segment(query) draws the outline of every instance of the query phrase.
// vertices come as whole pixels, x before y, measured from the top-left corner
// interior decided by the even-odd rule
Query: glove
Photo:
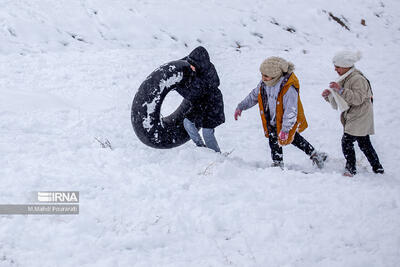
[[[235,120],[238,120],[238,117],[240,117],[242,112],[242,110],[238,109],[236,109],[234,115]]]
[[[289,134],[290,133],[281,131],[279,134],[279,139],[283,141],[286,141],[288,139],[289,135]]]

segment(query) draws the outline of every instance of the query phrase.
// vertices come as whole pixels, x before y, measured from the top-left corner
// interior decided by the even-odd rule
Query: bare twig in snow
[[[104,142],[100,140],[96,137],[95,136],[95,140],[100,143],[101,147],[104,148],[109,148],[110,150],[114,150],[113,149],[109,140],[107,139],[106,138]]]

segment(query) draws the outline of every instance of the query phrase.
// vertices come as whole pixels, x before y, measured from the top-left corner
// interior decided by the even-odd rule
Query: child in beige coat
[[[384,170],[380,162],[377,154],[370,141],[370,135],[374,134],[373,101],[373,96],[369,80],[358,70],[354,67],[354,63],[358,61],[361,57],[360,53],[349,51],[343,51],[336,54],[333,59],[335,70],[340,76],[338,82],[330,82],[330,89],[326,89],[322,92],[322,96],[328,101],[332,101],[331,94],[336,94],[340,100],[345,102],[347,109],[341,113],[341,122],[344,128],[344,133],[342,139],[342,149],[346,162],[344,176],[352,176],[356,174],[356,159],[353,142],[357,141],[360,148],[367,158],[372,167],[373,172],[383,174]]]

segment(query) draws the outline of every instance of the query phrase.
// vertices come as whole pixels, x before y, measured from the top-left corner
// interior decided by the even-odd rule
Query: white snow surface
[[[398,0],[277,1],[149,0],[61,0],[57,1],[3,0],[0,4],[0,204],[29,204],[31,191],[71,190],[80,192],[80,215],[0,215],[0,266],[285,266],[400,266],[400,158],[398,136],[400,129],[399,102],[400,4]],[[198,45],[206,46],[219,74],[225,103],[226,123],[216,128],[216,136],[223,152],[235,150],[226,158],[207,149],[197,148],[190,142],[174,149],[158,150],[145,146],[134,134],[130,120],[131,102],[142,81],[155,69],[166,62],[182,58]],[[259,65],[267,56],[280,56],[294,62],[300,82],[300,93],[309,125],[303,136],[318,149],[330,155],[324,170],[316,170],[306,155],[292,146],[283,148],[286,170],[267,168],[271,163],[268,141],[263,134],[257,107],[244,112],[238,122],[233,119],[234,108],[260,80]],[[356,65],[369,79],[373,85],[376,134],[371,139],[385,169],[385,175],[373,175],[365,156],[356,148],[359,174],[352,178],[342,177],[344,162],[340,144],[342,132],[338,114],[321,97],[322,90],[337,77],[331,62],[334,53],[343,49],[360,50],[364,56]],[[350,32],[328,17],[330,13],[346,22]],[[103,148],[97,140],[109,141],[113,149]]]

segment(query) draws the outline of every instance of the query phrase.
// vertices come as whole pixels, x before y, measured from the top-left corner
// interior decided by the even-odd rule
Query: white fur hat
[[[341,51],[337,53],[336,53],[332,60],[334,65],[338,67],[342,67],[346,68],[354,66],[354,63],[360,60],[361,58],[361,52],[357,51],[358,52],[350,51]]]

